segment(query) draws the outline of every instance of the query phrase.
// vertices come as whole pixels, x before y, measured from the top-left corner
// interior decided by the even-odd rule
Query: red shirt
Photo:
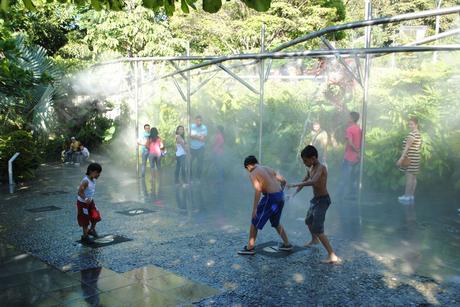
[[[346,130],[346,141],[350,140],[355,147],[357,148],[358,152],[357,152],[347,143],[345,148],[345,152],[344,159],[351,162],[359,162],[359,151],[361,147],[361,142],[362,132],[360,127],[356,124],[351,124]]]
[[[217,133],[215,136],[213,147],[213,151],[216,155],[221,156],[224,154],[224,137],[222,133]]]

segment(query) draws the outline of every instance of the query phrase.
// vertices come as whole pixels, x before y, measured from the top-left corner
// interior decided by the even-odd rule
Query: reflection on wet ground
[[[214,300],[204,300],[205,304],[227,304],[248,301],[256,305],[264,303],[260,296],[269,295],[275,304],[287,301],[300,305],[299,297],[314,299],[325,296],[325,304],[343,303],[346,298],[352,304],[367,303],[364,292],[375,297],[375,304],[389,293],[372,292],[384,289],[391,291],[396,305],[411,302],[441,304],[452,298],[448,295],[438,298],[433,291],[443,291],[441,284],[453,282],[455,287],[460,283],[460,218],[454,203],[437,199],[419,198],[414,205],[400,205],[392,195],[364,195],[361,205],[353,201],[333,202],[326,219],[326,231],[337,251],[346,260],[343,266],[332,271],[317,266],[317,260],[325,255],[323,249],[300,250],[286,258],[260,254],[252,258],[236,257],[235,252],[245,243],[251,208],[252,192],[245,173],[225,186],[207,181],[185,187],[172,184],[172,179],[166,174],[152,183],[149,177],[140,181],[129,172],[106,168],[97,184],[96,203],[104,218],[98,227],[104,233],[129,237],[134,240],[96,249],[87,248],[75,243],[80,234],[75,219],[75,192],[84,170],[52,165],[41,170],[41,180],[12,194],[0,193],[0,238],[3,243],[0,249],[0,301],[18,304],[50,305],[57,303],[82,306],[117,305],[161,306],[196,302],[218,293],[214,288],[219,288],[225,293]],[[309,239],[304,223],[310,192],[303,192],[286,203],[282,221],[293,243],[300,246]],[[258,244],[279,240],[273,230],[268,227],[259,235]],[[339,290],[348,296],[333,298],[322,292],[323,287]],[[327,278],[320,283],[316,282],[317,274],[323,279],[327,276],[340,279],[340,285],[330,284]],[[27,210],[56,205],[63,210],[31,212]],[[274,284],[286,289],[286,293],[269,293]],[[376,287],[371,289],[354,285],[356,279]],[[307,286],[312,281],[320,288],[312,292]],[[258,276],[269,278],[272,284],[253,279]],[[410,292],[400,287],[406,277],[405,287],[410,287]],[[60,270],[41,262],[42,259]],[[454,301],[459,302],[458,294]]]
[[[144,267],[121,274],[99,267],[82,270],[78,272],[64,272],[56,269],[28,254],[19,251],[11,245],[3,243],[0,246],[1,255],[0,276],[0,302],[2,306],[156,306],[173,306],[186,304],[207,297],[217,294],[217,290],[202,284],[188,280],[177,275],[154,266]]]

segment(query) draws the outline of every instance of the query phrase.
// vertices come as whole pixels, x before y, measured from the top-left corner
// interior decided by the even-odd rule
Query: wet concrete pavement
[[[323,304],[328,305],[413,305],[425,304],[460,305],[460,261],[458,255],[460,244],[460,218],[452,204],[425,199],[417,201],[415,205],[402,205],[383,195],[367,196],[360,205],[354,202],[333,203],[326,219],[326,232],[344,263],[339,266],[322,265],[318,261],[326,256],[322,248],[303,249],[291,254],[270,253],[269,248],[249,258],[235,254],[246,243],[252,196],[246,175],[227,182],[227,187],[204,182],[185,188],[174,186],[166,169],[157,187],[148,179],[143,183],[126,171],[105,167],[98,182],[95,200],[103,219],[98,226],[99,233],[123,236],[133,240],[98,248],[85,247],[76,242],[80,236],[75,215],[76,188],[84,173],[83,169],[55,164],[42,167],[38,179],[32,185],[19,188],[13,195],[3,191],[0,195],[1,282],[0,305],[32,305],[133,306],[134,302],[148,306],[179,305],[226,305],[239,304],[246,306]],[[308,238],[304,223],[308,193],[303,192],[286,204],[282,219],[291,241],[300,247]],[[259,235],[258,244],[274,245],[280,240],[268,225]],[[26,210],[55,205],[58,210],[37,212]],[[138,272],[144,272],[143,282],[137,282]],[[45,286],[41,286],[40,279],[46,280]],[[16,280],[25,281],[18,285]]]

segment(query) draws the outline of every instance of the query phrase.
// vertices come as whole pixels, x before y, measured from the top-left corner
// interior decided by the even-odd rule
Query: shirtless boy
[[[294,195],[301,191],[303,187],[312,185],[314,197],[310,202],[310,206],[305,220],[312,237],[311,241],[304,246],[308,247],[317,244],[321,242],[327,251],[329,257],[321,262],[331,264],[340,263],[341,259],[335,254],[331,246],[327,237],[324,233],[324,224],[326,212],[331,202],[327,188],[327,168],[318,161],[318,152],[314,146],[308,145],[302,150],[301,155],[304,165],[308,167],[309,169],[308,173],[300,183],[293,184],[289,184],[288,188],[297,187],[296,191]]]
[[[241,255],[255,255],[254,248],[258,230],[262,230],[267,221],[270,220],[271,226],[275,228],[282,239],[284,243],[277,249],[284,251],[290,251],[294,248],[289,242],[287,235],[283,227],[280,223],[280,219],[284,204],[284,194],[283,189],[286,184],[286,180],[282,176],[272,169],[266,166],[259,165],[257,159],[253,156],[248,156],[244,161],[244,167],[249,172],[249,176],[255,190],[253,205],[252,218],[248,244],[241,250],[237,253]]]

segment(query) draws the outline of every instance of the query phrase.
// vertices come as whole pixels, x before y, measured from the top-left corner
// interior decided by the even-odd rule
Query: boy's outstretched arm
[[[319,180],[321,177],[323,170],[322,168],[321,171],[315,172],[315,174],[313,176],[305,177],[303,181],[299,183],[289,185],[289,187],[297,187],[297,190],[300,191],[303,187],[308,186],[312,186],[316,184]],[[323,167],[325,166],[320,166]]]
[[[291,197],[293,198],[294,197],[303,189],[303,186],[298,186],[295,184],[287,184],[287,187],[290,188],[297,187],[296,191],[293,193]],[[307,181],[310,175],[309,172],[308,172],[306,176],[302,179],[302,183],[303,182]]]

